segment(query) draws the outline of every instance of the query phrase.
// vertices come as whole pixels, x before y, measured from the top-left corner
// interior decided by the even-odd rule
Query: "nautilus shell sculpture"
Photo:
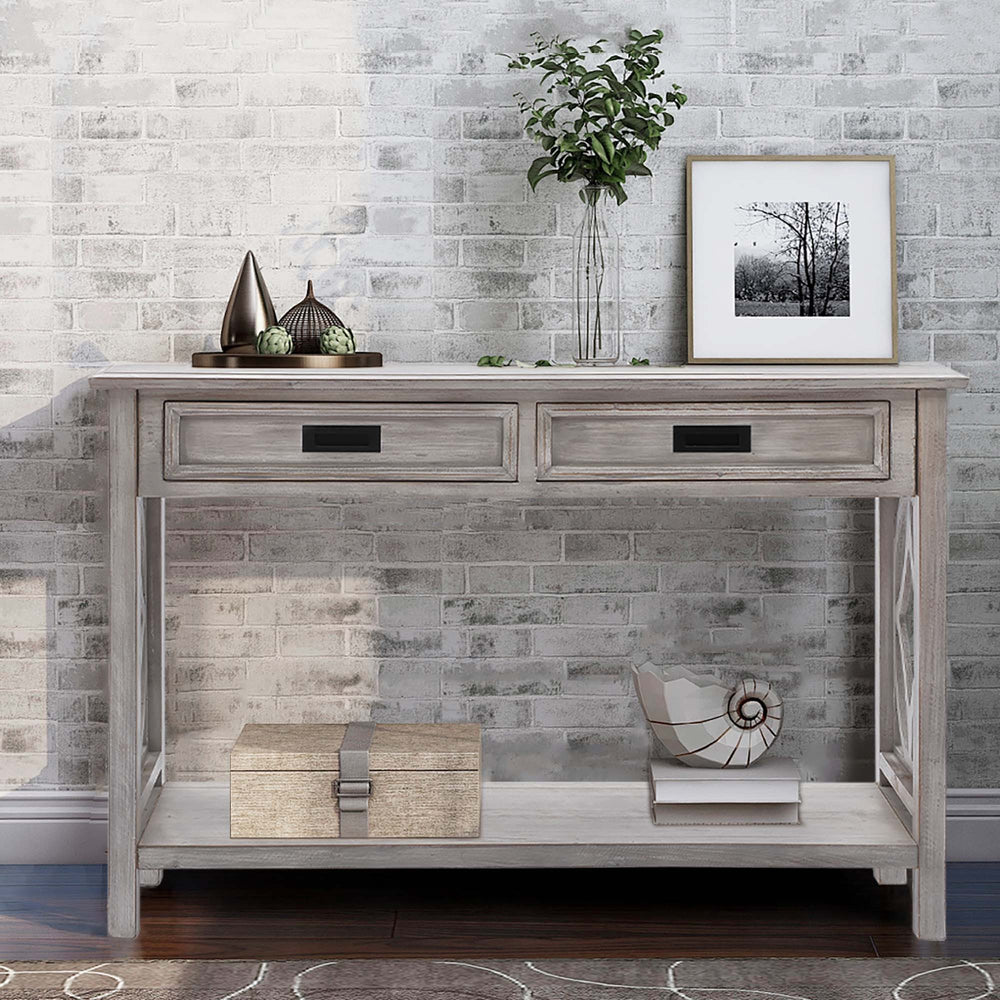
[[[634,684],[645,715],[655,734],[673,756],[690,766],[707,768],[746,767],[758,760],[771,746],[780,732],[783,710],[783,701],[770,683],[754,678],[745,678],[730,688],[714,677],[697,675],[682,667],[669,668],[662,676],[647,666],[632,669]]]

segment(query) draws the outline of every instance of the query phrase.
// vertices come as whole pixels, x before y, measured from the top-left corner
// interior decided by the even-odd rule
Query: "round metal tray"
[[[374,367],[381,367],[383,363],[382,354],[378,352],[361,352],[343,355],[302,354],[268,355],[232,351],[230,352],[200,352],[192,354],[192,366],[203,368],[276,368],[323,369]]]

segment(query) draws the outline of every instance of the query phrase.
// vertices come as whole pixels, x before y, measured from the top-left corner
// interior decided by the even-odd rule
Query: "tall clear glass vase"
[[[575,362],[582,365],[610,365],[618,362],[620,351],[620,301],[619,268],[620,258],[619,237],[608,211],[608,202],[613,196],[609,188],[602,185],[588,185],[583,188],[584,204],[583,216],[574,238],[574,298],[576,345]]]

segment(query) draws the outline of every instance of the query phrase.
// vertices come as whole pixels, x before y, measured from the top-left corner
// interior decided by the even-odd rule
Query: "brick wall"
[[[370,707],[374,718],[390,721],[479,720],[484,726],[491,773],[499,777],[635,777],[641,774],[648,742],[629,676],[631,658],[639,648],[654,647],[669,661],[716,669],[734,681],[747,672],[765,675],[781,688],[790,710],[781,745],[812,773],[844,778],[868,773],[871,750],[871,514],[866,504],[817,502],[697,502],[656,507],[609,503],[596,507],[501,504],[402,509],[367,504],[296,506],[282,510],[196,504],[173,505],[170,519],[172,724],[177,734],[175,774],[226,769],[228,751],[242,721],[346,721]],[[664,614],[670,626],[665,637],[651,626]]]
[[[506,75],[500,52],[525,46],[530,31],[615,34],[626,27],[621,4],[306,0],[11,0],[0,35],[0,783],[88,786],[104,782],[106,614],[102,487],[106,413],[86,385],[87,367],[107,361],[178,360],[215,343],[222,308],[245,249],[255,249],[280,310],[300,298],[307,278],[362,335],[362,344],[398,359],[468,360],[496,351],[528,358],[569,355],[568,240],[579,207],[574,193],[550,183],[531,196],[523,178],[534,149],[523,141],[511,94],[529,81]],[[203,774],[225,766],[224,750],[244,718],[339,719],[370,710],[381,719],[480,719],[489,729],[490,768],[496,776],[635,775],[647,748],[624,670],[650,619],[664,608],[672,625],[671,660],[772,677],[790,700],[785,746],[816,776],[866,776],[871,728],[871,511],[868,503],[748,503],[380,509],[331,501],[313,506],[171,505],[169,641],[173,773]],[[668,70],[691,97],[646,179],[635,179],[623,214],[626,352],[677,363],[685,352],[683,156],[688,153],[893,153],[897,156],[902,358],[947,360],[972,376],[971,391],[953,400],[950,643],[951,783],[999,786],[1000,418],[997,335],[1000,102],[994,3],[878,0],[641,0],[626,11],[636,25],[665,27]]]

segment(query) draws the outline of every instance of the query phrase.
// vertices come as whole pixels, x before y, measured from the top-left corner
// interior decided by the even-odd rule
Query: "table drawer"
[[[884,401],[831,403],[787,403],[783,402],[678,404],[538,404],[538,478],[542,480],[608,481],[671,480],[819,480],[886,479],[889,475],[889,403]]]
[[[514,481],[517,477],[517,404],[396,404],[205,402],[168,401],[164,405],[164,480],[321,481]]]

